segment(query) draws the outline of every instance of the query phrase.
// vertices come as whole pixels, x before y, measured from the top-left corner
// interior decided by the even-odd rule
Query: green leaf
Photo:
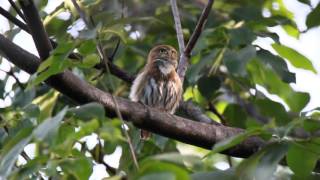
[[[240,27],[242,28],[232,29],[229,31],[230,35],[230,44],[234,47],[244,45],[251,44],[254,39],[256,38],[253,32],[248,28]]]
[[[311,4],[310,0],[297,0],[300,2],[310,6]]]
[[[276,120],[277,124],[278,125],[280,126],[285,125],[291,121],[289,120],[291,120],[282,104],[278,103],[268,99],[257,99],[255,102],[259,109],[259,113],[260,111],[264,117],[265,116]]]
[[[26,163],[23,167],[19,168],[17,172],[13,172],[15,173],[9,176],[11,177],[8,179],[31,179],[30,177],[33,175],[35,175],[34,172],[38,172],[48,161],[49,156],[38,156],[33,159],[29,161],[27,161],[27,165]]]
[[[275,49],[279,55],[285,58],[294,66],[298,68],[300,68],[312,71],[312,72],[317,73],[317,72],[308,58],[306,58],[306,57],[295,50],[289,47],[282,45],[274,43],[275,44],[272,44],[273,49]]]
[[[316,164],[320,154],[318,153],[320,149],[320,145],[315,151],[312,150],[312,146],[308,143],[292,143],[289,148],[286,160],[288,165],[293,172],[299,177],[303,179],[307,178],[310,175],[314,168]]]
[[[313,9],[311,13],[309,13],[307,17],[306,24],[308,28],[309,29],[320,25],[319,19],[320,15],[320,3],[318,3],[315,9]]]
[[[266,146],[257,153],[253,155],[249,158],[245,160],[240,163],[236,170],[236,173],[237,177],[241,177],[244,179],[252,179],[267,180],[272,179],[272,177],[276,169],[278,164],[280,161],[285,155],[289,147],[287,143],[283,142],[275,142],[277,143],[273,143]]]
[[[32,131],[32,128],[24,128],[12,139],[8,142],[6,144],[2,150],[1,152],[0,161],[0,179],[6,179],[6,178],[10,173],[13,166],[19,155],[23,150],[26,145],[28,144],[31,139],[30,135]]]
[[[38,105],[40,109],[40,115],[38,119],[39,122],[42,122],[43,120],[52,116],[52,112],[58,98],[59,94],[57,91],[51,90],[49,92],[41,96],[40,96],[33,100],[33,103]]]
[[[248,64],[247,68],[253,82],[260,85],[264,86],[271,94],[275,94],[282,98],[290,108],[291,110],[295,112],[299,112],[306,106],[310,99],[310,97],[308,93],[299,92],[295,92],[290,85],[281,81],[279,77],[267,66],[265,66],[258,61],[257,60],[253,60]]]
[[[86,56],[85,57],[82,62],[79,66],[79,67],[86,68],[91,68],[93,67],[100,62],[100,59],[98,55],[96,54],[90,54]]]
[[[205,68],[209,65],[211,64],[215,57],[217,53],[217,51],[216,50],[212,50],[210,54],[206,55],[206,56],[201,58],[201,59],[198,63],[191,65],[191,66],[186,73],[186,76],[188,80],[191,84],[195,84],[199,78],[200,78],[206,73]]]
[[[290,24],[285,24],[287,25],[283,25],[282,27],[286,32],[287,34],[295,38],[299,38],[300,34],[300,32],[297,28],[296,25]]]
[[[250,45],[246,47],[238,51],[239,52],[233,51],[227,51],[225,54],[224,58],[224,62],[229,72],[235,75],[244,76],[246,75],[246,65],[250,60],[256,56],[256,52],[255,47],[254,47]]]
[[[76,47],[76,43],[67,42],[57,45],[59,46],[55,49],[54,49],[50,57],[49,57],[43,62],[42,62],[38,68],[36,78],[29,82],[28,87],[29,88],[37,85],[49,78],[50,76],[61,73],[62,72],[66,69],[72,66],[72,62],[67,59],[68,56],[73,50]]]
[[[76,179],[83,180],[88,180],[90,176],[92,173],[92,164],[90,160],[88,158],[84,157],[78,157],[74,158],[69,158],[64,160],[59,164],[64,171],[68,173],[73,175]]]
[[[96,52],[96,44],[94,40],[87,40],[89,41],[85,41],[81,43],[78,49],[79,53],[81,53],[83,55],[88,55]]]
[[[171,152],[173,153],[167,153],[156,155],[151,157],[151,159],[163,161],[168,162],[170,162],[178,165],[185,166],[187,165],[188,167],[193,168],[194,166],[198,166],[202,163],[200,158],[198,156],[192,155],[183,155],[179,153],[175,153]]]
[[[228,104],[223,113],[223,116],[226,118],[227,122],[226,122],[228,126],[244,128],[246,127],[245,125],[247,117],[247,115],[244,111],[240,105],[236,104]]]
[[[103,106],[101,104],[93,102],[94,103],[90,103],[74,108],[70,108],[69,111],[70,112],[77,118],[87,121],[92,119],[95,118],[99,119],[100,120],[104,119],[105,115],[105,111]]]
[[[66,113],[68,108],[66,107],[60,111],[57,115],[52,118],[49,118],[43,121],[33,132],[34,137],[38,139],[39,141],[43,141],[45,139],[49,136],[51,137],[57,130]]]
[[[170,163],[158,161],[150,160],[149,160],[143,163],[142,163],[142,164],[138,173],[138,178],[136,179],[149,179],[149,177],[154,177],[158,175],[169,178],[169,179],[174,178],[172,179],[186,180],[190,180],[187,170],[180,167],[176,165]]]
[[[15,94],[12,105],[16,107],[23,107],[31,103],[31,102],[35,96],[35,91],[32,87],[32,89],[26,89],[28,90],[17,89],[19,90],[15,91]]]
[[[212,180],[231,180],[236,180],[238,179],[236,175],[235,177],[235,171],[233,169],[229,169],[224,171],[217,170],[213,172],[196,172],[191,175],[192,179],[193,180],[207,180],[211,179]]]
[[[220,88],[221,82],[219,78],[215,76],[210,76],[212,77],[203,77],[199,79],[198,84],[198,88],[201,94],[209,100],[213,98],[216,91]]]
[[[263,49],[261,49],[257,52],[257,56],[265,65],[270,66],[271,66],[276,73],[281,77],[282,81],[286,82],[287,83],[294,83],[296,82],[296,78],[294,73],[290,72],[285,61],[281,57],[274,55],[268,51]]]
[[[252,129],[238,134],[234,136],[228,138],[220,142],[216,143],[213,147],[212,151],[208,154],[206,156],[212,155],[223,151],[228,149],[240,143],[251,136],[257,135],[261,133],[262,131],[262,129]]]

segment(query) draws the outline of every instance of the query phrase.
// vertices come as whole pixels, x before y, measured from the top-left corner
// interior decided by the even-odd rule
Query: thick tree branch
[[[136,103],[120,97],[116,97],[119,107],[120,112],[125,116],[123,117],[138,127],[164,136],[178,140],[182,142],[209,149],[211,149],[215,143],[240,133],[244,132],[244,130],[237,128],[233,128],[224,126],[210,125],[203,123],[192,121],[188,119],[161,112],[152,108],[146,108],[143,104]],[[102,91],[96,88],[82,80],[69,71],[63,73],[52,77],[46,81],[51,86],[79,103],[97,102],[102,104],[105,108],[107,110],[108,116],[115,115],[115,105],[111,94]],[[2,35],[0,35],[0,53],[11,62],[23,70],[31,74],[35,72],[40,63],[39,58],[29,53],[10,41]],[[256,151],[266,143],[258,137],[251,137],[240,144],[224,152],[226,154],[236,157],[247,157],[256,152]]]

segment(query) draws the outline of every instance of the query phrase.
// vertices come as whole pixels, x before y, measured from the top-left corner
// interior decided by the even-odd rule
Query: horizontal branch
[[[192,120],[169,114],[161,112],[153,108],[147,108],[142,104],[133,102],[120,97],[115,97],[119,105],[119,109],[126,119],[131,122],[137,127],[183,142],[208,149],[211,149],[214,144],[227,138],[238,134],[244,132],[244,130],[237,128],[228,127],[220,125],[209,124],[193,121]],[[111,94],[98,89],[77,77],[71,72],[67,70],[64,73],[53,76],[46,81],[49,85],[77,102],[81,104],[91,102],[98,102],[104,106],[109,116],[114,115],[115,113],[115,105]],[[0,54],[7,58],[11,62],[23,70],[31,74],[35,72],[40,63],[39,58],[29,53],[13,43],[2,35],[0,35]],[[225,154],[236,157],[247,157],[256,152],[259,148],[265,144],[263,140],[257,137],[251,137],[240,144],[224,152]]]

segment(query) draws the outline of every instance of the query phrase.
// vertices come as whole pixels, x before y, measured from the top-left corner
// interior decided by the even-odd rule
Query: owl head
[[[153,67],[157,68],[165,75],[170,73],[171,71],[176,69],[178,64],[178,54],[176,50],[172,46],[168,45],[158,45],[151,49],[148,56],[148,64],[153,66]]]

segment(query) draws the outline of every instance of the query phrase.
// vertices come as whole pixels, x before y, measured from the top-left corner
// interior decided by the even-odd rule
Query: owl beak
[[[175,66],[175,64],[173,62],[166,59],[163,59],[160,58],[156,59],[155,63],[157,64],[155,65],[162,66],[166,66],[164,65],[169,64]]]
[[[158,58],[158,60],[157,58],[155,62],[157,66],[163,66],[166,62],[165,63],[166,60]]]

